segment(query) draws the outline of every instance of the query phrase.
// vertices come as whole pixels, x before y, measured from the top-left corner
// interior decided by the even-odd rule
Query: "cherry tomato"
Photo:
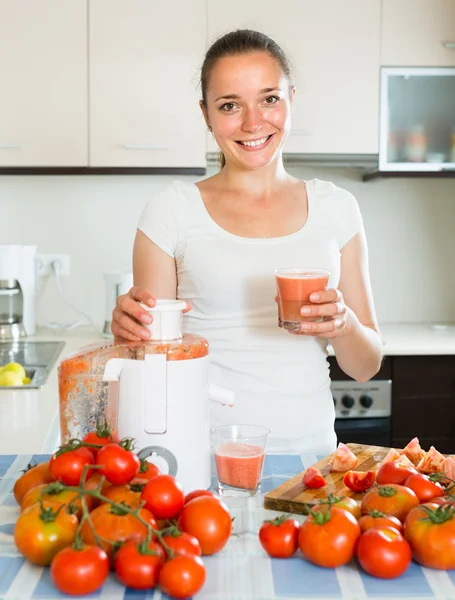
[[[108,481],[115,485],[122,485],[128,483],[137,476],[140,466],[140,461],[137,455],[133,452],[116,443],[108,443],[99,450],[97,457],[97,464],[104,467],[98,471],[105,476]]]
[[[32,488],[38,485],[49,483],[53,480],[49,470],[49,461],[34,465],[28,465],[21,476],[17,479],[14,485],[13,491],[16,502],[20,504],[26,493]]]
[[[60,453],[57,451],[51,458],[49,462],[49,470],[51,475],[54,480],[59,481],[70,486],[78,486],[82,476],[85,465],[90,465],[94,463],[94,459],[92,454],[88,448],[83,447]],[[87,480],[91,475],[93,470],[89,469],[86,476]]]
[[[357,492],[363,492],[367,490],[372,486],[376,478],[376,474],[374,470],[369,470],[364,472],[356,471],[347,471],[344,476],[343,481],[344,485],[352,491]]]
[[[193,499],[184,506],[179,517],[179,526],[182,531],[185,531],[197,538],[200,544],[203,555],[211,555],[222,549],[226,544],[229,539],[232,527],[232,521],[231,516],[227,507],[222,501],[210,496],[201,496]]]
[[[434,498],[444,496],[444,490],[439,482],[433,482],[426,474],[417,473],[408,477],[405,483],[405,486],[413,490],[417,496],[420,503],[428,502]]]
[[[358,521],[361,528],[362,533],[372,528],[377,528],[388,527],[395,528],[399,533],[403,533],[403,527],[401,521],[396,517],[388,515],[376,510],[372,510],[369,514],[364,515],[360,517]]]
[[[303,485],[313,489],[317,489],[325,486],[326,482],[319,469],[314,467],[310,467],[305,470],[303,475],[302,480]]]
[[[145,508],[149,509],[157,519],[171,519],[177,516],[183,507],[185,498],[182,486],[175,478],[169,475],[159,475],[148,481],[141,495],[141,500],[145,501]]]
[[[161,472],[157,466],[153,463],[144,459],[140,459],[140,468],[137,477],[145,480],[149,480],[156,476],[161,474]]]
[[[265,521],[260,528],[259,533],[259,539],[261,544],[264,549],[271,557],[280,558],[287,558],[293,555],[297,550],[299,543],[299,534],[300,526],[297,520],[288,518],[285,514],[273,520]]]
[[[88,444],[91,444],[103,446],[112,443],[117,443],[119,440],[118,436],[112,432],[108,424],[104,422],[104,424],[96,427],[96,430],[88,433],[84,436],[82,441]],[[99,451],[99,448],[89,448],[93,455],[95,460]]]
[[[188,555],[178,555],[164,564],[159,574],[159,582],[162,589],[165,593],[174,598],[181,599],[189,598],[198,592],[202,587],[205,581],[206,575],[205,567],[200,557]]]
[[[217,498],[214,493],[209,490],[203,489],[198,489],[188,493],[185,497],[185,504],[192,500],[193,499],[200,496],[211,496]]]
[[[196,537],[187,533],[176,530],[175,535],[174,533],[165,535],[162,537],[162,541],[170,548],[172,549],[175,554],[191,554],[201,556],[202,553],[200,544]]]
[[[389,579],[398,577],[404,573],[410,565],[412,556],[411,548],[406,540],[395,528],[388,527],[370,529],[361,535],[357,548],[357,557],[362,568],[369,574],[375,577]]]
[[[406,480],[410,475],[418,473],[417,469],[411,465],[404,465],[390,460],[389,462],[382,464],[376,475],[376,480],[378,484],[383,485],[393,484],[404,485]]]
[[[150,541],[146,548],[143,548],[144,543],[136,540],[128,540],[117,552],[115,558],[115,570],[118,577],[123,585],[136,589],[149,589],[155,587],[161,568],[165,561],[165,553],[162,547],[154,541]]]
[[[360,527],[354,516],[345,510],[331,506],[328,510],[311,512],[301,526],[299,534],[299,547],[304,557],[311,562],[321,567],[337,567],[348,563],[354,556],[357,539],[360,534]]]
[[[14,541],[20,553],[33,563],[42,566],[48,566],[56,554],[65,547],[73,543],[78,527],[78,520],[76,515],[68,514],[62,506],[56,503],[47,501],[42,503],[42,507],[38,504],[29,507],[19,516],[14,529]]]
[[[386,514],[394,516],[403,522],[405,517],[411,509],[419,504],[418,498],[412,489],[396,484],[391,484],[386,486],[379,486],[368,491],[362,500],[361,505],[361,510],[362,514],[367,514],[373,510],[377,510]]]
[[[102,586],[108,575],[110,566],[107,554],[99,547],[95,545],[87,545],[83,544],[81,548],[67,547],[60,551],[53,559],[50,570],[51,579],[57,588],[64,593],[72,595],[78,595],[89,594],[95,591]]]

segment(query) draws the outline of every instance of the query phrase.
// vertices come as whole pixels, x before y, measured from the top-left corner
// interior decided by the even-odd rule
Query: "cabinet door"
[[[455,0],[382,0],[382,44],[381,63],[385,66],[455,66]]]
[[[293,109],[292,130],[284,150],[291,153],[366,154],[378,153],[378,114],[380,39],[380,0],[317,0],[282,0],[278,11],[265,9],[263,0],[232,0],[227,3],[221,3],[217,0],[209,0],[208,23],[209,43],[222,34],[230,30],[244,27],[262,31],[274,39],[289,54],[295,69],[297,93]],[[217,147],[211,142],[209,148],[213,150]]]
[[[0,62],[1,82],[0,105],[0,166],[87,166],[87,5],[83,0],[0,0]]]
[[[173,2],[152,2],[148,0],[89,0],[90,18],[89,42],[90,68],[90,165],[108,167],[204,167],[206,154],[205,127],[199,106],[198,77],[205,49],[206,29],[205,0],[177,0]]]

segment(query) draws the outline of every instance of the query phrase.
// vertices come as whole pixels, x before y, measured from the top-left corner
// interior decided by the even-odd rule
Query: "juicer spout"
[[[235,393],[231,390],[209,383],[208,390],[209,400],[219,403],[223,405],[233,406],[235,398]]]

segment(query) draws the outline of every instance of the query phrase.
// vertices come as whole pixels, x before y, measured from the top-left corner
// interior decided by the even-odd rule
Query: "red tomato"
[[[200,544],[203,555],[210,555],[216,553],[224,547],[229,539],[232,527],[232,520],[228,509],[223,502],[213,497],[205,496],[194,498],[194,499],[184,505],[179,518],[179,526],[182,531],[185,531],[197,538]]]
[[[169,475],[159,475],[148,481],[141,495],[141,500],[145,501],[145,507],[150,510],[157,519],[171,519],[177,516],[184,505],[185,496],[181,484],[173,477]]]
[[[301,526],[299,534],[299,547],[304,557],[311,562],[321,567],[337,567],[348,563],[354,556],[356,543],[360,533],[360,526],[352,514],[342,509],[331,507],[329,510],[311,512]]]
[[[362,516],[358,521],[361,528],[362,533],[372,528],[377,528],[390,527],[396,529],[399,533],[403,533],[403,527],[401,521],[396,517],[388,515],[376,510],[372,510],[369,514]]]
[[[70,547],[65,548],[56,555],[51,564],[50,573],[52,581],[59,590],[67,594],[74,595],[90,594],[102,586],[108,575],[110,566],[107,554],[99,547],[95,545],[83,545],[81,549]]]
[[[188,555],[178,555],[165,563],[161,569],[159,576],[159,582],[162,589],[165,593],[174,598],[181,599],[189,598],[198,592],[202,587],[205,581],[206,575],[205,567],[200,557]]]
[[[325,486],[326,482],[319,469],[314,467],[310,467],[305,470],[302,479],[302,483],[306,486],[313,489],[317,489]]]
[[[103,477],[104,480],[100,490],[102,495],[104,495],[106,491],[112,484],[103,476],[95,470],[90,478],[86,480],[83,487],[87,490],[94,490],[99,487],[99,483]],[[98,499],[92,496],[91,498],[92,502],[92,508],[96,507],[101,503]]]
[[[273,520],[265,521],[260,528],[259,533],[259,539],[261,544],[264,549],[271,557],[280,558],[286,558],[292,556],[297,550],[299,542],[299,533],[300,527],[299,522],[283,515]]]
[[[376,478],[376,482],[381,485],[393,484],[404,485],[406,480],[410,475],[418,473],[415,467],[411,465],[403,465],[392,461],[382,464],[377,473]]]
[[[165,554],[163,548],[156,542],[150,541],[145,550],[142,543],[135,540],[128,540],[118,551],[115,558],[115,570],[118,577],[123,585],[136,589],[149,589],[155,587],[161,568],[165,561]]]
[[[455,520],[453,507],[449,505],[440,505],[430,502],[413,508],[407,515],[404,525],[404,534],[412,549],[414,559],[422,565],[429,568],[446,570],[455,569]]]
[[[375,471],[370,470],[365,472],[353,471],[347,471],[344,476],[343,481],[344,485],[352,491],[357,492],[363,492],[370,488],[375,481],[376,475]]]
[[[153,463],[148,461],[145,459],[140,459],[140,468],[137,477],[145,480],[149,480],[156,476],[161,474],[161,472],[157,466]]]
[[[19,517],[14,528],[14,541],[20,553],[33,563],[42,566],[48,566],[56,554],[63,548],[72,544],[75,538],[78,527],[77,515],[69,514],[57,503],[45,501],[42,509],[40,505],[36,504],[24,510]]]
[[[103,446],[112,443],[117,443],[119,440],[118,436],[112,432],[109,426],[106,423],[101,426],[97,426],[96,430],[88,433],[84,436],[82,441],[88,444],[91,444]],[[89,448],[93,455],[95,460],[99,451],[99,448]]]
[[[90,465],[94,463],[94,459],[91,451],[83,446],[74,450],[63,452],[57,451],[51,458],[49,462],[49,470],[53,480],[58,480],[69,486],[78,486],[80,482],[85,465]],[[93,470],[89,469],[86,476],[87,480],[91,475]]]
[[[373,510],[377,510],[386,514],[394,516],[403,522],[408,512],[413,508],[419,504],[418,498],[412,489],[396,484],[391,484],[387,486],[379,486],[367,492],[361,503],[361,514],[367,514]]]
[[[209,490],[203,489],[198,489],[188,493],[185,497],[185,504],[192,500],[193,499],[200,496],[211,496],[217,498],[214,493]]]
[[[440,505],[446,504],[447,505],[455,506],[455,496],[454,496],[450,494],[447,494],[441,497],[436,497],[431,500],[431,502]]]
[[[395,529],[389,527],[369,529],[361,535],[357,548],[357,557],[362,568],[369,574],[375,577],[387,579],[398,577],[404,573],[410,565],[412,556],[411,549],[404,537]]]
[[[315,506],[310,510],[314,511],[325,510],[331,506],[343,509],[349,512],[358,520],[361,515],[360,507],[356,500],[350,497],[346,496],[336,496],[332,494],[329,494],[326,500],[321,500],[320,503]]]
[[[16,481],[14,485],[13,491],[16,502],[20,504],[26,493],[32,488],[38,485],[49,483],[53,480],[49,472],[49,462],[32,465],[29,464],[20,477]]]
[[[420,503],[428,502],[434,498],[444,496],[444,490],[440,483],[431,481],[427,475],[418,473],[412,475],[406,480],[405,485],[416,493]]]
[[[127,450],[117,443],[108,443],[99,450],[96,463],[104,467],[98,471],[105,476],[108,481],[115,485],[122,485],[128,483],[137,476],[140,466],[140,461],[138,457],[134,452]]]
[[[202,553],[200,544],[196,537],[187,533],[176,530],[175,534],[167,535],[163,535],[162,542],[176,554],[191,554],[201,556]]]

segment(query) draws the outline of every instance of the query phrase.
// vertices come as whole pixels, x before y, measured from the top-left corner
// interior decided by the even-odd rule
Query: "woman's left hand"
[[[328,338],[336,338],[344,332],[347,324],[349,314],[341,292],[337,289],[328,289],[320,292],[316,292],[310,295],[311,305],[305,305],[301,310],[302,317],[311,319],[302,323],[299,332],[288,332],[300,335],[307,335]],[[321,321],[316,321],[312,319],[322,319]]]

